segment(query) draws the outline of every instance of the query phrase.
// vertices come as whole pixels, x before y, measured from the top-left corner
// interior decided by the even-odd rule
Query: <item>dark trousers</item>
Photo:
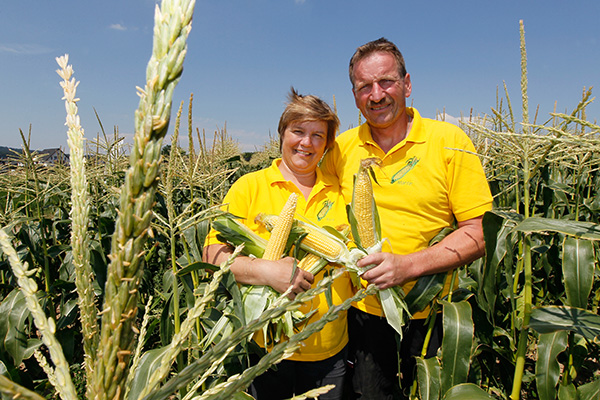
[[[344,397],[348,400],[381,400],[408,399],[415,372],[416,363],[414,357],[420,356],[427,330],[424,320],[411,320],[403,329],[403,341],[398,345],[399,337],[395,331],[387,322],[385,318],[369,314],[352,307],[348,312],[348,322],[350,342],[349,353],[349,372],[348,383]],[[441,344],[443,330],[441,314],[438,314],[427,351],[426,358],[434,356]],[[400,370],[398,367],[400,357]]]
[[[335,385],[335,388],[320,396],[318,400],[341,400],[346,372],[347,348],[345,348],[337,354],[325,360],[311,362],[284,360],[275,366],[256,378],[250,386],[250,393],[256,400],[281,400],[305,393],[306,391],[328,385]]]

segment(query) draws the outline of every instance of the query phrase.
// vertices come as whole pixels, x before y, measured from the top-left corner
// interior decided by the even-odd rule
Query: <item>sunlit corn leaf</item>
[[[588,302],[588,298],[592,289],[594,280],[595,260],[594,247],[592,242],[587,240],[582,240],[570,237],[566,237],[563,243],[562,265],[563,271],[563,278],[568,305],[574,307],[583,308],[587,308]]]
[[[13,289],[0,304],[0,341],[0,349],[4,349],[12,357],[15,366],[21,365],[22,360],[27,359],[33,354],[33,350],[41,344],[41,341],[37,339],[28,340],[25,330],[25,322],[30,315],[30,312],[26,305],[25,297],[19,289]]]
[[[201,260],[202,258],[201,248],[203,243],[198,241],[198,233],[196,225],[193,225],[183,230],[182,234],[185,241],[188,245],[189,250],[195,260]]]
[[[577,389],[573,383],[569,383],[571,384],[563,385],[562,384],[559,386],[558,395],[558,399],[561,400],[580,400],[578,396]]]
[[[329,391],[335,387],[335,385],[326,385],[321,387],[310,390],[302,394],[294,396],[291,400],[297,400],[316,399],[321,395],[328,393]]]
[[[557,393],[556,386],[560,377],[560,366],[557,357],[560,352],[564,351],[567,345],[567,337],[568,335],[566,331],[559,331],[551,333],[541,334],[538,343],[538,358],[536,364],[536,385],[540,400],[551,400],[556,399]]]
[[[536,232],[540,233],[549,232],[556,232],[582,239],[595,240],[600,240],[600,225],[594,223],[582,221],[564,220],[536,217],[531,217],[526,219],[517,225],[513,230],[528,233],[532,233]]]
[[[596,380],[580,386],[577,389],[578,394],[580,400],[594,400],[600,398],[600,379],[596,379]]]
[[[562,330],[572,331],[582,335],[588,340],[592,340],[600,335],[600,316],[589,311],[577,308],[562,306],[546,306],[544,307],[537,307],[532,310],[530,322],[530,327],[539,333],[549,333]]]
[[[401,338],[403,334],[402,328],[410,317],[410,313],[403,299],[404,295],[400,286],[397,286],[379,291],[379,297],[387,322],[394,328]]]
[[[168,346],[161,348],[150,350],[143,354],[137,368],[135,369],[135,373],[127,399],[137,399],[147,385],[154,371],[156,371],[160,365],[164,354],[169,350]]]
[[[221,268],[217,265],[199,261],[198,262],[194,262],[190,264],[183,268],[182,268],[177,271],[177,276],[183,276],[193,271],[209,271],[214,272]]]
[[[418,388],[421,400],[435,400],[439,399],[440,391],[440,383],[441,381],[440,376],[441,372],[439,362],[436,356],[428,359],[424,359],[418,356],[416,360],[418,384]]]
[[[243,253],[247,255],[253,255],[259,258],[262,258],[267,241],[263,238],[257,235],[243,224],[236,220],[234,216],[230,215],[216,217],[212,225],[214,229],[220,233],[217,235],[217,239],[223,243],[230,243],[235,247],[241,244],[244,244]]]
[[[443,319],[444,333],[442,341],[441,354],[441,364],[444,372],[442,375],[442,393],[444,393],[450,388],[458,384],[467,382],[473,341],[474,326],[471,315],[472,311],[469,303],[465,301],[456,303],[451,303],[446,301],[442,301],[443,309]]]
[[[244,314],[246,323],[259,317],[267,307],[267,303],[274,291],[273,289],[267,286],[243,286],[241,290],[244,307]]]
[[[254,397],[253,397],[249,394],[245,392],[239,392],[235,394],[234,393],[232,400],[254,400]]]
[[[489,394],[479,387],[471,383],[465,383],[454,386],[444,395],[443,400],[494,400],[494,397]]]
[[[216,343],[218,338],[227,336],[236,328],[237,328],[231,320],[230,313],[233,308],[229,305],[223,312],[221,317],[203,339],[200,347],[205,347],[212,342]]]

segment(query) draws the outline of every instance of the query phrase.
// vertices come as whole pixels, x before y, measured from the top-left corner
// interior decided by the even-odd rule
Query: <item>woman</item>
[[[235,182],[224,199],[230,213],[242,217],[242,222],[259,235],[268,238],[269,234],[263,226],[254,221],[257,213],[278,214],[292,192],[299,194],[296,213],[321,226],[335,226],[346,222],[345,204],[336,179],[321,173],[318,164],[325,151],[333,145],[339,122],[337,117],[326,103],[313,95],[301,96],[292,88],[287,105],[280,119],[278,130],[282,157],[273,161],[271,167],[245,175]],[[268,399],[285,399],[317,387],[332,384],[336,387],[320,399],[341,399],[346,357],[347,333],[346,313],[342,312],[337,319],[309,337],[291,357],[277,364],[277,371],[271,369],[255,379],[251,387],[251,394],[259,400]],[[238,256],[230,267],[238,283],[250,285],[269,285],[281,294],[292,285],[292,296],[309,289],[311,285],[323,278],[324,270],[315,276],[297,268],[291,281],[294,259],[289,257],[274,261]],[[208,261],[217,264],[227,259],[232,249],[226,245],[218,242],[213,231],[209,238],[205,253]],[[334,304],[338,304],[352,295],[351,283],[346,274],[334,281],[332,293]],[[301,311],[319,310],[310,318],[309,323],[319,319],[328,309],[325,294],[321,294],[309,303],[302,306]]]

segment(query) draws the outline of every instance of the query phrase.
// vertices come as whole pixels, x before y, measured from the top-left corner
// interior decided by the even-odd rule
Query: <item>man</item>
[[[461,129],[449,123],[422,118],[415,108],[405,107],[412,90],[410,75],[406,71],[403,56],[393,43],[383,38],[358,47],[350,62],[349,73],[356,105],[366,119],[366,123],[343,133],[337,138],[335,146],[327,154],[322,164],[323,169],[338,176],[346,201],[351,200],[353,179],[362,158],[378,157],[382,164],[374,169],[377,181],[373,186],[381,223],[383,237],[389,240],[391,247],[365,257],[358,263],[359,267],[375,265],[361,277],[383,289],[401,284],[407,293],[419,277],[452,270],[484,255],[484,242],[481,222],[483,214],[491,209],[492,199],[483,170],[472,143]],[[348,313],[350,341],[355,353],[353,385],[357,398],[374,399],[402,398],[398,384],[396,334],[384,319],[380,304],[374,295],[354,305]],[[427,328],[424,323],[428,310],[415,314],[406,328],[400,350],[402,383],[402,391],[406,394],[412,382],[415,356],[420,354]],[[438,316],[427,357],[434,355],[441,342],[441,320]],[[444,228],[454,226],[458,228],[436,245],[429,247],[430,240]]]

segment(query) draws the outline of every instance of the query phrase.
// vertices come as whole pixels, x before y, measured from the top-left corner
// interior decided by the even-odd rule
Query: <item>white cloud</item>
[[[24,55],[34,55],[45,54],[49,53],[53,51],[52,49],[41,45],[33,44],[0,44],[0,53],[8,53]]]
[[[306,0],[295,0],[293,1],[297,4],[304,4]]]
[[[111,24],[109,27],[109,29],[121,31],[125,31],[128,29],[123,25],[118,23],[116,24]]]

